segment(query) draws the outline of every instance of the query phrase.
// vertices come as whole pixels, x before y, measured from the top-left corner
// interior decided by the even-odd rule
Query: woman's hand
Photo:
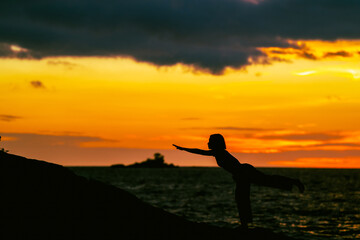
[[[174,144],[172,145],[177,148],[179,150],[184,150],[184,148]]]
[[[182,150],[187,152],[201,155],[210,156],[214,156],[214,155],[213,151],[209,150],[203,150],[195,148],[187,148],[181,147],[177,145],[173,144],[173,146],[177,148],[178,150]]]

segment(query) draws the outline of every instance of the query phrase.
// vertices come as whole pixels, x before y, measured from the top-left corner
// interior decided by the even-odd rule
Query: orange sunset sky
[[[128,164],[151,157],[156,152],[163,153],[166,162],[184,166],[217,166],[212,157],[197,156],[173,149],[172,143],[185,147],[206,148],[209,134],[220,133],[225,137],[228,150],[242,162],[247,162],[255,166],[282,167],[360,168],[360,39],[340,35],[335,39],[283,37],[283,44],[259,44],[251,48],[259,55],[248,55],[245,63],[221,65],[221,72],[209,65],[180,59],[165,65],[155,60],[144,59],[134,54],[58,54],[50,51],[52,44],[40,58],[31,54],[35,52],[44,53],[41,47],[11,37],[0,39],[1,47],[8,50],[0,59],[0,134],[2,138],[0,145],[11,153],[70,166],[104,166],[117,163]],[[244,4],[259,6],[263,3],[244,1]]]

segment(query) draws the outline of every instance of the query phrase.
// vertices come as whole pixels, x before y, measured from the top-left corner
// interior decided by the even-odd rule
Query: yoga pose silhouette
[[[212,134],[209,139],[208,146],[210,150],[204,150],[193,148],[185,148],[173,144],[177,149],[186,151],[191,153],[215,157],[217,164],[225,170],[232,174],[234,181],[236,182],[235,199],[237,206],[242,229],[248,229],[248,223],[252,223],[252,216],[250,200],[250,184],[253,183],[259,185],[276,188],[287,190],[291,190],[293,186],[297,186],[300,192],[304,192],[304,185],[299,180],[277,175],[268,175],[261,172],[251,165],[246,163],[242,164],[226,150],[225,140],[221,134]]]

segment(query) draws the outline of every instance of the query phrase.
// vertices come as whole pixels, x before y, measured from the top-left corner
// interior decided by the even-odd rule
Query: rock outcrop
[[[0,217],[1,225],[0,238],[6,240],[10,239],[65,240],[95,239],[99,240],[116,239],[134,240],[147,239],[161,240],[218,239],[274,239],[278,240],[291,238],[263,229],[254,229],[247,232],[242,232],[238,230],[216,227],[192,222],[143,202],[130,193],[110,185],[97,181],[78,176],[65,167],[47,162],[29,159],[0,151]]]

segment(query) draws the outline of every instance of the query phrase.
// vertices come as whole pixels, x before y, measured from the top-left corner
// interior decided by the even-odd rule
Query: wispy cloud
[[[0,121],[11,122],[22,118],[23,117],[12,115],[0,114]]]
[[[318,45],[312,46],[311,41],[307,43],[303,41],[298,42],[298,48],[291,47],[291,48],[272,47],[266,48],[259,48],[259,50],[263,51],[267,56],[269,63],[274,62],[278,59],[282,60],[284,62],[291,62],[291,58],[300,58],[317,61],[326,59],[343,58],[350,58],[356,56],[358,53],[358,51],[353,49],[347,50],[342,49],[333,51],[328,51],[328,49],[325,50],[323,46],[320,50]],[[332,42],[332,46],[335,46],[336,42]],[[345,47],[338,44],[343,48]],[[341,43],[343,41],[337,41]],[[326,44],[330,44],[329,42]]]
[[[66,135],[68,134],[60,135],[41,134],[27,133],[1,133],[5,137],[14,138],[20,144],[24,144],[33,145],[33,143],[43,147],[48,146],[67,146],[88,147],[85,145],[89,144],[107,142],[111,142],[115,140],[106,139],[98,137],[78,135]]]
[[[323,58],[340,57],[352,57],[353,55],[352,53],[342,50],[341,51],[333,52],[326,52],[323,56]]]
[[[41,81],[37,80],[34,80],[30,82],[30,85],[35,88],[45,88],[45,86]]]
[[[244,153],[255,153],[253,154],[268,153],[293,152],[306,150],[311,151],[316,151],[320,150],[329,151],[343,151],[360,150],[358,132],[312,132],[279,130],[281,131],[264,131],[242,132],[237,133],[236,131],[227,133],[226,136],[227,145],[234,151]]]
[[[144,160],[156,152],[164,154],[167,162],[191,166],[197,165],[208,166],[216,166],[216,162],[208,158],[203,158],[171,149],[135,149],[116,147],[109,147],[102,144],[106,142],[111,144],[113,140],[99,137],[76,135],[61,135],[18,133],[0,133],[3,138],[2,146],[7,149],[12,153],[67,165],[108,165],[116,163],[123,163],[127,164],[132,162]],[[228,149],[242,163],[247,162],[257,166],[320,167],[342,167],[340,166],[354,167],[359,166],[360,160],[360,149],[357,143],[343,142],[345,143],[320,143],[317,145],[332,145],[342,147],[347,146],[352,148],[334,150],[333,148],[326,149],[318,148],[305,148],[300,146],[294,149],[286,148],[281,151],[273,151],[270,147],[261,151],[239,151],[231,144],[247,143],[240,140],[236,141],[235,137],[229,137],[227,143],[231,143]],[[187,138],[194,141],[194,143],[204,143],[208,139],[205,137],[193,136],[180,136],[179,140]],[[164,136],[160,139],[155,137],[152,141],[174,140],[173,136],[168,137]]]
[[[249,132],[257,132],[272,131],[281,130],[279,129],[270,129],[260,128],[244,127],[226,126],[222,127],[194,127],[184,128],[182,129],[195,130],[219,130],[232,131]]]
[[[318,141],[322,141],[335,140],[342,139],[346,136],[338,135],[340,134],[318,133],[301,133],[297,134],[284,134],[272,135],[268,135],[257,137],[260,139],[270,139],[268,140],[275,139],[281,140],[300,141],[309,140]]]
[[[201,120],[201,118],[195,117],[186,117],[188,118],[183,118],[180,120],[187,121],[194,121]]]
[[[72,69],[79,66],[78,64],[72,63],[68,61],[53,60],[49,60],[48,62],[47,60],[47,64],[51,66],[62,66],[66,68],[71,70]]]
[[[360,157],[323,157],[313,158],[309,157],[311,158],[299,158],[295,160],[291,161],[286,160],[280,161],[270,161],[269,164],[274,165],[286,167],[292,167],[313,168],[360,168]]]
[[[259,128],[243,127],[233,127],[229,126],[227,127],[216,127],[213,129],[222,130],[226,130],[243,131],[257,131],[255,132],[260,131],[274,131],[278,129],[269,129]]]

